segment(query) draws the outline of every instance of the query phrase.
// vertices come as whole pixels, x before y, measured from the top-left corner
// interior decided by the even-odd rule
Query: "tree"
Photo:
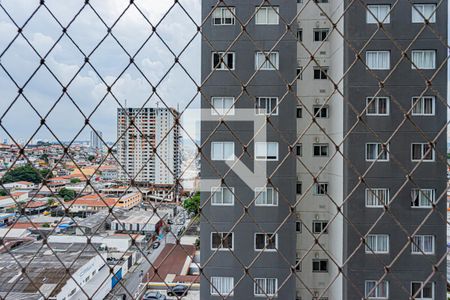
[[[51,170],[45,169],[38,170],[31,165],[27,163],[27,165],[15,168],[6,172],[2,179],[2,183],[7,183],[21,181],[25,181],[32,182],[36,184],[41,183],[49,174]]]
[[[7,196],[7,192],[4,190],[0,190],[0,196]]]
[[[95,155],[89,155],[88,157],[88,161],[92,162],[93,161],[97,158],[96,157]]]
[[[195,194],[195,195],[188,199],[183,202],[183,206],[186,211],[190,214],[195,214],[196,216],[199,212],[200,204],[200,194],[199,192]]]
[[[75,191],[64,188],[62,188],[58,193],[58,195],[64,199],[64,201],[69,201],[74,200],[76,196],[76,192]]]
[[[78,178],[72,178],[70,181],[70,183],[74,184],[77,183],[81,182],[82,181]]]

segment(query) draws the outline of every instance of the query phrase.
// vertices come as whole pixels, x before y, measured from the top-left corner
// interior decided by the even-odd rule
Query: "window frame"
[[[255,70],[258,71],[274,71],[279,70],[279,51],[257,51],[255,54]],[[270,55],[273,55],[272,54],[276,55],[276,61],[274,62],[270,60]],[[262,62],[259,60],[261,56],[264,58],[264,61]],[[268,64],[268,67],[265,67],[266,63]],[[266,56],[266,54],[269,58],[268,60]]]
[[[411,208],[416,209],[421,209],[425,208],[426,209],[432,208],[433,204],[437,203],[436,202],[436,190],[434,189],[429,188],[423,189],[417,189],[417,188],[411,190]],[[425,194],[425,192],[431,192],[431,204],[430,202],[430,200],[426,198]],[[414,196],[417,196],[418,206],[414,205],[416,201]],[[423,205],[424,201],[428,202],[429,204],[428,205]],[[422,199],[422,197],[425,197],[425,198],[426,199]],[[413,194],[417,193],[417,195]]]
[[[322,119],[326,119],[329,118],[329,106],[327,105],[313,105],[313,117]],[[322,116],[322,113],[325,112],[325,116]],[[317,109],[317,113],[316,111]]]
[[[380,96],[376,96],[378,97],[366,97],[366,115],[369,116],[389,116],[390,114],[390,97]],[[386,99],[386,113],[380,113],[379,111],[380,105],[379,107],[380,99]],[[369,106],[373,104],[375,104],[376,109],[376,113],[373,113],[369,112]]]
[[[389,254],[390,250],[390,238],[389,234],[368,234],[366,238],[365,251],[366,254]],[[379,243],[378,239],[381,238],[386,238],[386,250],[379,250]],[[375,246],[371,247],[368,246],[369,237],[376,238],[374,239],[375,243]]]
[[[328,195],[329,183],[327,182],[318,182],[314,184],[314,195],[317,196],[324,196]],[[320,186],[325,186],[325,189],[321,189]],[[325,191],[325,192],[322,191],[326,190]]]
[[[210,239],[210,250],[213,251],[233,251],[234,249],[234,232],[211,232]],[[221,247],[213,247],[213,235],[215,234],[219,234],[222,236],[221,241],[221,245],[218,245]],[[226,235],[227,237],[227,235],[231,236],[231,247],[223,247],[223,240]]]
[[[386,205],[389,205],[390,201],[390,193],[389,188],[366,188],[365,191],[365,207],[368,208],[384,208],[384,205],[379,204],[379,202],[379,201],[377,198],[376,201],[378,204],[374,205],[371,205],[369,202],[369,195],[371,192],[374,196],[372,197],[378,198],[376,194],[375,196],[374,190],[376,192],[380,192],[380,191],[384,193],[386,201],[387,201]]]
[[[313,42],[322,42],[327,41],[330,33],[330,28],[313,28]],[[316,34],[319,34],[319,39],[316,39]],[[323,35],[325,32],[325,38]]]
[[[437,4],[433,3],[414,3],[411,7],[412,11],[411,16],[411,23],[416,24],[421,24],[425,23],[425,14],[424,16],[425,10],[425,6],[433,6],[433,14],[428,19],[429,23],[436,23]],[[418,9],[417,6],[422,6],[422,9]],[[415,16],[419,18],[420,20],[415,19]]]
[[[279,6],[257,6],[255,9],[255,15],[254,17],[255,21],[255,25],[279,25],[279,21],[280,15]],[[275,13],[276,18],[276,22],[274,23],[269,23],[269,12],[271,12]],[[262,22],[258,22],[258,14],[262,12],[263,11],[265,11],[265,22],[261,23]]]
[[[414,116],[435,116],[436,112],[436,97],[434,96],[425,96],[417,97],[419,96],[415,97],[412,97],[412,106],[411,115]],[[425,99],[431,99],[432,101],[432,113],[426,113],[425,110]],[[415,112],[416,107],[420,104],[420,108],[421,112]]]
[[[365,280],[365,297],[368,299],[389,299],[389,281],[385,280],[383,280],[380,282],[377,280]],[[383,282],[386,286],[386,296],[382,296],[378,295],[379,290],[381,282],[382,284]],[[375,289],[372,289],[374,288],[368,289],[367,283],[374,283]],[[369,292],[371,292],[371,291],[376,294],[373,296],[369,296]]]
[[[411,50],[411,69],[416,70],[434,70],[436,69],[437,57],[437,51],[434,49],[414,49],[416,50]],[[423,57],[427,52],[430,53],[434,53],[434,57],[433,64],[431,67],[419,66],[417,62],[414,62],[414,54],[421,52]]]
[[[382,148],[383,143],[378,143],[374,142],[376,143],[366,143],[365,146],[365,158],[366,162],[389,162],[390,158],[389,151],[389,143],[386,148],[386,150],[383,150]],[[381,145],[381,153],[377,146],[377,153],[375,158],[368,158],[368,146],[371,145]],[[382,151],[385,151],[386,153],[386,158],[381,158],[380,153],[381,155]]]
[[[257,161],[278,161],[279,157],[279,143],[277,142],[255,142],[254,145],[254,159]],[[268,150],[269,144],[276,144],[276,153],[275,158],[269,158],[268,154]],[[266,145],[265,150],[265,154],[266,152],[265,158],[258,158],[257,153],[257,152],[258,145]]]
[[[322,66],[324,67],[318,66],[314,66],[313,69],[313,80],[328,80],[328,75],[329,67],[327,66]],[[319,76],[317,79],[316,76],[316,71],[319,71]]]
[[[431,153],[431,158],[429,159],[425,157],[424,157],[426,152],[427,152],[426,146],[430,146],[429,143],[411,143],[411,161],[414,162],[435,162],[435,150],[432,146],[431,149],[431,151],[427,154],[430,155]],[[418,145],[420,145],[420,150],[421,158],[417,159],[418,158],[414,158],[414,147]]]
[[[236,16],[236,8],[232,6],[219,6],[214,9],[212,15],[211,13],[212,25],[215,26],[231,26],[235,25],[236,21],[235,14]],[[225,23],[224,21],[226,18],[224,14],[224,11],[228,12],[232,15],[231,16],[232,23],[230,24]],[[215,18],[214,15],[216,11],[216,10],[220,10],[221,17],[219,18]],[[217,19],[221,20],[221,23],[215,23],[215,20],[219,20]]]
[[[329,157],[330,153],[329,143],[313,143],[313,157]],[[321,153],[318,155],[316,155],[315,149],[316,147],[320,147],[319,152]],[[322,155],[322,149],[324,146],[324,149],[327,149],[325,155]]]
[[[411,294],[411,298],[414,294],[413,289],[413,284],[420,284],[419,293],[416,295],[418,296],[413,298],[416,300],[434,300],[435,298],[435,282],[427,282],[425,285],[423,281],[411,281],[411,288],[410,290]],[[423,291],[426,286],[426,285],[431,284],[432,297],[430,298],[424,298],[423,295]]]
[[[435,245],[436,238],[434,235],[428,234],[418,234],[412,237],[412,238],[415,243],[411,242],[411,254],[414,255],[435,255],[436,248]],[[426,251],[423,249],[424,243],[426,237],[432,237],[432,251]],[[414,239],[418,238],[422,240],[421,242],[417,243]],[[419,247],[422,246],[422,248]]]
[[[367,51],[366,52],[366,61],[365,59],[366,66],[369,70],[382,71],[390,70],[391,68],[391,63],[390,50],[369,50]],[[381,54],[388,54],[387,65],[387,67],[381,67],[377,66],[376,68],[369,66],[369,62],[368,58],[369,54],[374,54],[376,53],[378,57]],[[379,60],[379,58],[376,59]]]
[[[232,51],[216,51],[212,52],[212,59],[211,61],[212,71],[233,71],[235,70],[236,62],[236,53]],[[221,63],[219,58],[220,67],[218,67],[216,68],[214,64],[214,55],[218,54],[220,59],[221,55],[224,60],[226,53],[227,57],[230,53],[232,56],[232,68],[229,68],[229,67],[225,61],[222,62]],[[223,68],[222,66],[223,64]]]
[[[233,296],[234,294],[235,285],[234,284],[234,277],[226,276],[211,276],[210,279],[210,294],[214,296],[225,296],[223,295],[229,296]],[[231,279],[231,284],[232,288],[230,292],[224,292],[218,291],[218,287],[214,286],[213,283],[214,279],[219,279],[217,278],[224,279]]]
[[[312,233],[315,234],[328,234],[328,226],[327,228],[329,221],[327,220],[313,220],[312,223]],[[316,230],[316,225],[317,225],[320,224],[321,230],[319,231]]]
[[[278,193],[274,187],[258,187],[254,189],[255,195],[255,200],[254,205],[260,207],[277,207],[279,202],[278,195]],[[269,190],[271,190],[272,196],[272,204],[268,204],[267,200],[267,196],[265,196],[265,203],[261,203],[263,204],[257,202],[258,198],[262,196],[263,195],[267,195],[268,192],[269,194]]]
[[[235,104],[235,99],[234,97],[222,96],[215,96],[211,97],[211,115],[216,116],[231,116],[235,114],[235,107],[234,102]],[[226,99],[230,100],[231,98],[232,104],[230,108],[224,108],[225,101]],[[222,104],[222,108],[216,108],[214,104],[215,99],[216,100],[221,100]]]
[[[266,296],[273,297],[277,297],[278,293],[278,278],[254,278],[254,287],[253,292],[255,297],[268,297]],[[269,293],[267,292],[268,280],[274,280],[275,284],[275,293]],[[258,285],[256,281],[258,280],[264,280],[264,286]],[[257,291],[262,290],[265,292],[261,293],[257,293]]]
[[[312,260],[312,273],[328,273],[329,271],[329,260],[327,259],[315,258],[313,259]],[[319,263],[319,266],[321,267],[320,262],[326,262],[326,270],[322,270],[322,269],[323,268],[319,268],[319,270],[314,270],[314,263]]]
[[[211,187],[211,206],[234,206],[235,198],[234,193],[234,187],[218,186],[220,187]],[[227,189],[231,191],[231,203],[226,203],[223,201],[224,197],[223,189]],[[221,198],[221,202],[219,203],[214,202],[213,200],[214,198],[214,194],[218,192],[220,190],[222,195]]]
[[[380,23],[384,24],[388,24],[390,23],[390,19],[391,5],[389,4],[369,4],[367,5],[366,14],[366,24],[376,24]],[[387,6],[388,8],[388,12],[386,16],[382,18],[380,16],[380,7],[385,7]],[[374,8],[378,9],[376,14],[369,8]],[[371,12],[373,13],[371,15],[370,11]]]
[[[259,252],[277,252],[278,248],[278,233],[268,233],[270,232],[265,233],[259,232],[255,232],[254,235],[254,251]],[[262,248],[261,249],[257,248],[257,242],[256,240],[258,235],[263,235],[265,236],[264,240],[265,242],[265,246]],[[268,236],[271,235],[275,235],[275,240],[274,238],[275,244],[274,242],[275,246],[272,250],[272,248],[267,248],[268,243]]]
[[[264,96],[262,97],[256,97],[255,107],[255,111],[256,115],[273,116],[278,116],[279,104],[279,98],[277,97]],[[264,100],[266,106],[263,108],[260,107],[260,100]],[[275,100],[276,104],[275,108],[272,107],[272,100]],[[267,112],[267,109],[269,105],[270,107],[270,113]],[[261,113],[262,109],[265,112]]]
[[[234,161],[235,159],[235,143],[230,141],[215,141],[211,142],[211,160],[214,161]],[[212,146],[216,144],[223,144],[222,147],[222,158],[214,158],[214,146]],[[232,144],[232,148],[233,158],[227,159],[229,158],[225,158],[224,153],[225,155],[224,150],[225,144]]]

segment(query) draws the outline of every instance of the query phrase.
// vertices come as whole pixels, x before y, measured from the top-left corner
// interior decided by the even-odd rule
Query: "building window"
[[[234,238],[232,232],[228,233],[229,232],[212,232],[211,235],[211,250],[218,250],[216,249],[223,250],[233,250],[233,242]]]
[[[235,8],[233,7],[217,7],[214,11],[212,16],[213,24],[214,25],[234,25],[235,23]]]
[[[269,233],[256,233],[255,236],[255,251],[275,251],[278,247],[278,236],[277,234]]]
[[[367,108],[366,111],[366,115],[371,116],[388,116],[390,112],[388,111],[390,110],[389,103],[389,98],[387,97],[375,97],[373,98],[371,97],[366,99]]]
[[[302,194],[302,182],[297,182],[296,187],[296,194]]]
[[[303,75],[302,77],[303,73],[302,75],[303,71],[303,67],[298,67],[296,71],[297,77],[298,80],[302,80],[303,78],[302,79]]]
[[[423,255],[423,254],[427,255],[431,255],[434,254],[434,250],[435,238],[433,235],[417,235],[413,237],[413,243],[411,244],[412,248],[412,254],[418,254]]]
[[[256,114],[259,115],[278,115],[278,98],[276,97],[259,97],[257,98],[256,99]]]
[[[302,107],[300,106],[298,107],[297,108],[296,113],[296,117],[298,118],[302,118]]]
[[[313,156],[320,157],[325,157],[329,155],[329,145],[327,144],[313,144]]]
[[[388,205],[390,200],[389,195],[389,189],[385,188],[369,188],[371,189],[366,189],[365,194],[366,203],[366,207],[376,208],[377,207],[384,207],[384,205]]]
[[[369,234],[366,240],[365,253],[370,254],[385,254],[389,253],[389,236],[384,234]]]
[[[436,4],[414,4],[412,7],[412,23],[424,23],[426,18],[430,23],[435,23],[436,21]]]
[[[380,22],[385,24],[390,23],[390,14],[391,6],[389,5],[367,5],[367,17],[366,19],[368,24],[376,24]]]
[[[425,284],[422,282],[417,282],[413,281],[415,282],[411,282],[411,298],[415,299],[416,300],[433,300],[435,299],[434,292],[434,282],[427,282],[429,283]]]
[[[255,55],[255,69],[258,70],[278,70],[279,68],[279,52],[273,51],[271,52],[257,52]]]
[[[367,51],[366,54],[366,63],[367,67],[371,70],[389,70],[390,68],[390,51]]]
[[[301,28],[300,27],[297,31],[297,38],[298,42],[302,42],[303,40],[303,29]]]
[[[211,189],[212,197],[211,204],[217,206],[233,206],[234,204],[234,188],[222,187],[215,187]]]
[[[278,287],[278,283],[277,278],[255,278],[254,285],[254,295],[257,296],[269,297],[273,297],[277,295]]]
[[[213,56],[212,65],[212,69],[215,70],[234,70],[235,64],[235,53],[233,52],[215,52],[211,55]]]
[[[210,289],[211,295],[226,296],[231,296],[233,295],[234,285],[234,278],[232,277],[211,277],[211,287]]]
[[[412,69],[435,69],[436,67],[436,51],[434,50],[413,50],[412,53]]]
[[[411,160],[414,161],[434,161],[435,157],[434,150],[430,144],[428,143],[412,143],[411,146]]]
[[[316,105],[318,106],[314,106],[313,109],[314,117],[319,118],[328,118],[329,107],[328,106],[324,106]]]
[[[327,28],[317,28],[313,29],[313,40],[316,42],[321,42],[326,40],[328,36],[329,32],[329,29]]]
[[[328,223],[328,221],[324,221],[314,220],[312,224],[312,230],[314,234],[327,233],[328,233],[327,227]]]
[[[277,206],[278,204],[278,192],[272,187],[269,187],[265,188],[256,188],[255,191],[255,198],[256,196],[255,206]]]
[[[383,144],[379,143],[369,143],[367,144],[366,145],[366,161],[389,161],[389,156],[388,149],[383,149]]]
[[[296,155],[300,157],[303,156],[302,144],[300,143],[296,145]]]
[[[313,78],[317,80],[325,80],[329,77],[327,75],[328,71],[328,67],[314,67],[313,70]]]
[[[328,183],[319,183],[315,184],[315,195],[327,195],[328,193]]]
[[[312,264],[312,272],[328,272],[328,259],[313,259]]]
[[[261,7],[257,7],[256,10],[255,21],[256,25],[275,25],[279,24],[279,7],[273,6],[263,6]]]
[[[256,142],[255,145],[255,159],[258,160],[273,161],[277,161],[278,159],[278,143],[276,142]]]
[[[301,255],[297,254],[296,255],[295,269],[297,272],[301,272],[302,267],[302,263],[300,257],[300,256]]]
[[[234,142],[212,142],[211,149],[211,159],[214,160],[224,161],[225,160],[234,160]]]
[[[433,206],[431,205],[435,203],[435,190],[433,189],[412,189],[411,194],[411,207],[420,208],[430,208]]]
[[[425,96],[423,97],[413,97],[412,100],[412,115],[417,116],[431,116],[435,115],[435,97],[433,96]]]
[[[378,282],[375,280],[368,280],[366,281],[365,282],[365,296],[369,299],[388,299],[389,295],[389,282],[384,280],[385,281]]]
[[[300,221],[296,221],[296,231],[297,233],[301,233],[302,231],[302,222]]]
[[[211,100],[212,107],[211,110],[211,114],[214,115],[222,115],[220,116],[227,115],[234,115],[234,97],[212,97]]]

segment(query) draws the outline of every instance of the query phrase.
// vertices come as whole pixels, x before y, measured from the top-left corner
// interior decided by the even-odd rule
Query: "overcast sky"
[[[164,0],[134,0],[144,15],[155,25],[161,21],[157,29],[159,37],[155,35],[148,41],[135,58],[135,62],[148,79],[154,84],[160,81],[173,65],[174,57],[167,46],[177,55],[196,34],[196,26],[178,5],[169,11],[174,1]],[[24,89],[24,94],[43,117],[56,104],[47,119],[47,123],[57,137],[64,141],[72,140],[84,126],[84,119],[67,95],[57,102],[62,93],[61,86],[45,67],[41,67]],[[39,65],[39,58],[23,37],[19,36],[0,59],[8,74],[0,68],[0,116],[4,113],[17,96],[17,88],[8,76],[14,79],[19,86],[23,86]],[[196,93],[196,87],[179,65],[175,66],[159,86],[157,91],[162,100],[155,96],[145,106],[154,107],[158,101],[162,108],[164,101],[168,106],[179,107],[182,112]],[[68,92],[72,99],[86,115],[90,115],[106,94],[106,86],[90,65],[86,65],[69,85]],[[46,58],[46,64],[63,85],[68,85],[83,64],[84,56],[67,36],[63,36]],[[115,81],[129,63],[128,56],[112,37],[108,36],[90,57],[90,61],[103,79],[109,84]],[[46,55],[60,37],[62,32],[61,27],[42,6],[24,28],[23,33],[28,40],[42,56]],[[113,33],[129,54],[134,55],[151,33],[151,27],[135,7],[131,6],[113,29]],[[87,56],[107,33],[106,27],[90,7],[86,7],[69,27],[67,33]],[[123,106],[126,99],[128,107],[141,107],[151,94],[151,87],[136,67],[130,66],[111,90]],[[12,106],[1,122],[16,140],[28,140],[39,126],[41,120],[22,96]],[[113,97],[109,94],[91,117],[91,125],[102,132],[107,141],[114,141],[116,137],[116,110],[119,105]],[[85,2],[81,0],[45,0],[46,5],[65,28]],[[39,4],[39,0],[0,0],[7,12],[21,27]],[[124,0],[90,0],[92,5],[108,26],[112,26],[129,2]],[[180,57],[181,63],[199,85],[200,78],[200,37],[196,37]],[[17,34],[17,28],[4,11],[0,9],[0,51],[4,50]],[[200,0],[178,0],[196,22],[200,22]],[[183,119],[183,125],[190,134],[199,134],[197,116],[189,115]],[[34,138],[54,140],[51,133],[43,127]],[[91,129],[87,128],[75,139],[87,141]],[[188,108],[197,108],[199,103],[197,98]],[[0,128],[0,138],[7,137],[6,133]]]
[[[135,3],[154,26],[161,21],[157,29],[158,36],[154,35],[139,52],[135,59],[136,64],[150,82],[156,85],[165,75],[173,65],[174,57],[170,50],[178,55],[186,46],[196,33],[196,26],[178,5],[169,11],[174,1],[156,0],[136,0]],[[71,83],[67,91],[73,100],[86,115],[90,115],[106,94],[106,87],[96,72],[109,84],[113,83],[125,69],[129,62],[129,57],[111,36],[108,36],[94,53],[90,57],[90,61],[97,71],[87,64]],[[155,96],[150,99],[146,106],[153,107],[158,101],[160,107],[164,107],[163,101],[169,106],[183,110],[196,93],[196,86],[179,66],[175,66],[159,86],[157,91],[162,100]],[[46,64],[63,85],[68,85],[83,64],[84,56],[67,36],[64,36],[46,58]],[[23,86],[39,65],[39,58],[23,37],[19,37],[6,52],[1,59],[2,64],[19,86]],[[41,115],[46,115],[62,94],[61,86],[45,67],[41,67],[24,89],[24,95]],[[152,33],[150,25],[134,6],[131,7],[114,27],[112,32],[129,54],[134,55]],[[41,7],[24,29],[23,34],[42,56],[46,55],[62,34],[62,29],[45,8]],[[86,7],[68,28],[67,33],[87,56],[107,33],[106,27],[90,7]],[[84,125],[84,119],[68,96],[64,96],[56,105],[47,119],[47,124],[61,140],[72,140]],[[151,87],[136,67],[130,66],[111,90],[123,106],[126,99],[128,107],[141,107],[150,96],[152,91]],[[15,139],[29,139],[39,125],[40,119],[23,97],[20,97],[7,113],[2,122]],[[116,110],[119,105],[112,96],[107,96],[91,118],[92,126],[103,132],[107,140],[112,141],[116,138]],[[46,0],[45,3],[62,25],[66,27],[85,2],[78,0]],[[109,27],[112,25],[130,2],[122,0],[90,0],[91,4]],[[0,0],[6,10],[18,25],[22,26],[38,5],[39,1],[33,0]],[[197,36],[180,57],[180,62],[198,83],[200,76],[200,40]],[[0,70],[0,114],[3,114],[17,95],[17,89],[4,70]],[[0,51],[3,51],[16,35],[17,29],[4,11],[0,10]],[[200,21],[200,0],[178,0],[196,22]],[[53,140],[51,133],[45,129],[41,129],[35,138]],[[193,118],[185,118],[184,126],[191,132],[195,132],[195,123],[185,121]],[[90,128],[86,128],[77,139],[88,140]],[[6,134],[0,128],[0,137],[4,138]],[[198,107],[198,100],[189,107]]]

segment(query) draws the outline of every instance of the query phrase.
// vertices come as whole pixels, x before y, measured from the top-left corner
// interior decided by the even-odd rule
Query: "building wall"
[[[352,169],[348,163],[344,163],[344,181],[345,197],[349,196],[345,209],[345,215],[350,219],[345,224],[346,243],[344,247],[345,257],[353,256],[347,263],[346,273],[349,277],[345,284],[344,299],[361,299],[360,291],[364,292],[364,280],[381,279],[384,272],[384,266],[394,262],[386,278],[389,282],[389,299],[408,299],[411,281],[425,281],[432,272],[431,265],[438,262],[446,253],[446,226],[439,214],[445,215],[446,210],[445,198],[437,204],[437,211],[431,214],[418,233],[435,235],[436,240],[435,255],[412,255],[410,245],[402,253],[402,248],[407,244],[408,238],[421,224],[430,210],[410,208],[411,190],[415,185],[411,182],[406,182],[406,175],[418,164],[411,162],[411,143],[424,140],[418,129],[431,140],[436,138],[436,148],[442,155],[446,153],[446,131],[439,135],[439,131],[446,126],[447,114],[446,104],[436,99],[436,115],[432,117],[410,117],[418,128],[408,121],[401,125],[404,118],[404,111],[411,109],[411,99],[426,90],[426,83],[416,70],[412,70],[411,63],[405,60],[399,63],[402,54],[384,32],[375,33],[377,25],[366,24],[366,14],[362,5],[352,5],[345,16],[345,35],[352,46],[345,45],[345,69],[348,69],[355,59],[355,54],[351,47],[360,50],[373,35],[375,35],[364,50],[391,50],[391,71],[370,71],[360,62],[356,63],[346,77],[345,84],[344,126],[347,132],[351,130],[344,144],[345,156],[351,159]],[[427,29],[419,33],[424,24],[412,24],[411,19],[411,5],[410,1],[395,1],[388,0],[382,3],[396,5],[390,16],[390,24],[384,24],[384,28],[402,49],[406,49],[410,44],[409,56],[412,49],[430,49],[437,50],[437,66],[444,62],[447,55],[447,49],[431,30]],[[376,162],[365,177],[368,187],[389,187],[391,198],[390,213],[380,217],[384,210],[365,207],[364,192],[365,188],[363,184],[359,185],[358,173],[363,174],[371,164],[365,161],[365,143],[377,141],[375,134],[385,141],[391,136],[390,151],[390,162]],[[412,174],[413,180],[420,188],[436,188],[436,198],[446,191],[446,164],[437,158],[435,162],[423,162]],[[359,112],[364,110],[366,97],[375,95],[379,88],[379,83],[371,74],[385,78],[391,72],[380,95],[390,94],[391,98],[391,111],[389,117],[370,117],[363,115],[361,122],[354,128],[352,128],[357,119],[352,106]],[[390,245],[389,254],[382,255],[365,254],[363,246],[352,256],[360,241],[360,233],[365,235],[375,223],[372,233],[389,233]],[[445,65],[433,79],[432,89],[427,90],[423,95],[434,95],[439,94],[446,99],[447,91],[447,71]],[[446,40],[447,32],[447,1],[442,1],[437,11],[437,22],[430,26]],[[441,264],[432,281],[436,282],[435,299],[444,299],[446,292],[445,272],[446,266]],[[437,70],[421,70],[425,77],[431,78]],[[411,1],[412,3],[436,3],[436,1]],[[360,55],[365,59],[365,51]],[[400,64],[392,71],[396,63]],[[352,193],[355,186],[359,187]],[[352,1],[346,1],[347,6]]]
[[[286,83],[283,79],[294,81],[295,76],[296,56],[295,35],[289,34],[283,36],[286,27],[280,17],[280,25],[255,25],[254,21],[249,21],[246,29],[251,39],[245,34],[237,39],[241,31],[238,20],[234,26],[213,26],[211,19],[207,20],[202,28],[202,80],[206,80],[202,90],[202,114],[201,133],[203,158],[201,165],[202,190],[201,195],[202,210],[201,229],[201,259],[204,271],[201,281],[201,300],[218,298],[210,295],[210,276],[232,276],[236,285],[232,299],[255,299],[253,278],[277,278],[279,287],[278,299],[292,299],[295,295],[295,283],[291,274],[291,266],[295,264],[295,217],[290,215],[290,206],[295,202],[295,167],[294,156],[288,152],[288,146],[294,142],[296,130],[295,121],[295,85],[290,93],[286,93]],[[278,116],[272,116],[273,127],[267,125],[267,141],[279,143],[279,161],[267,162],[267,174],[273,174],[272,183],[279,191],[279,207],[255,207],[252,203],[256,192],[242,180],[253,178],[268,178],[263,174],[251,174],[262,163],[255,164],[253,138],[255,134],[253,119],[255,115],[255,98],[259,96],[278,96],[280,101]],[[229,168],[224,161],[211,161],[211,141],[233,141],[235,145],[235,154],[250,172],[244,178],[232,171],[225,176]],[[227,121],[227,126],[217,126],[219,120],[211,121],[211,109],[210,100],[211,96],[232,96],[236,98],[235,106],[236,116],[246,109],[243,115],[248,114],[249,121],[241,120]],[[235,189],[235,206],[211,206],[210,193],[203,185],[206,180],[225,178],[225,184]],[[253,77],[255,70],[255,53],[259,50],[269,51],[272,47],[279,52],[279,71],[260,71]],[[236,71],[212,71],[212,51],[225,51],[229,47],[236,55]],[[234,231],[234,254],[227,251],[211,252],[211,231]],[[256,232],[273,232],[278,230],[278,251],[261,253],[254,250],[254,236]],[[248,21],[261,1],[255,0],[247,1],[227,0],[227,5],[236,7],[237,19]],[[296,2],[284,0],[277,0],[270,3],[279,6],[280,14],[284,20],[293,20],[296,12]],[[217,1],[202,1],[202,18],[206,18]],[[249,275],[245,275],[244,265],[251,265]],[[248,82],[247,91],[242,92],[243,82]],[[243,145],[248,145],[248,154],[243,153]],[[244,206],[249,206],[247,215],[244,211]]]

